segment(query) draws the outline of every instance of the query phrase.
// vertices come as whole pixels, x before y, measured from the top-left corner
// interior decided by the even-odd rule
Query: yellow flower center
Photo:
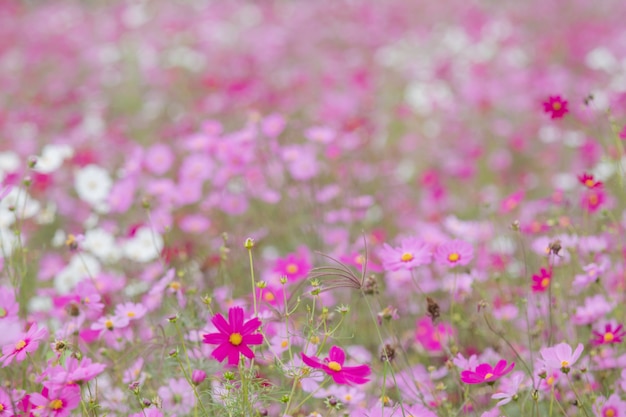
[[[607,332],[606,334],[605,332],[603,339],[605,343],[609,343],[613,341],[614,339],[614,334],[611,332]]]
[[[561,364],[562,367],[567,367],[569,366],[569,362],[567,361],[562,361]]]
[[[22,350],[26,345],[26,342],[23,340],[19,340],[15,345],[15,350],[18,351]]]
[[[181,284],[177,281],[173,281],[175,282],[170,283],[169,287],[173,290],[176,291],[180,290],[181,286]]]
[[[264,299],[269,302],[274,301],[275,299],[274,293],[268,292],[264,294]]]
[[[350,400],[351,402],[352,396],[350,394],[346,394],[344,397],[345,401],[349,402]]]
[[[328,368],[336,372],[342,371],[341,370],[342,368],[340,364],[335,361],[330,361],[328,364]]]
[[[7,310],[1,307],[0,308],[0,318],[3,318],[7,316],[8,314]]]
[[[599,201],[598,196],[595,194],[593,194],[589,196],[588,200],[590,205],[593,206],[597,205]]]
[[[484,377],[485,381],[486,380],[493,377],[495,375],[492,373],[487,373]]]
[[[362,265],[364,261],[364,257],[362,255],[358,255],[354,258],[354,262],[359,265]]]
[[[457,262],[460,258],[460,256],[457,252],[449,254],[448,259],[451,262]]]
[[[85,303],[83,304],[88,304],[90,303],[90,299],[89,297],[85,297],[83,301]]]
[[[540,284],[543,288],[545,288],[549,285],[550,279],[548,278],[543,278]]]
[[[616,415],[615,409],[612,407],[609,408],[603,411],[603,413],[604,417],[615,417]]]
[[[401,261],[404,262],[409,262],[413,260],[414,258],[413,254],[409,253],[410,252],[406,252],[401,255]]]
[[[76,243],[76,239],[74,235],[73,234],[69,234],[66,240],[65,244],[68,246],[72,245],[72,244]]]
[[[584,183],[587,187],[592,188],[594,185],[595,184],[593,180],[591,179],[587,179]]]
[[[232,345],[237,346],[241,344],[242,342],[243,337],[242,336],[240,333],[232,333],[229,338],[229,341]]]
[[[131,318],[135,317],[136,314],[133,311],[129,311],[128,313],[127,311],[127,315],[130,319]]]
[[[287,348],[288,346],[288,342],[285,340],[281,342],[281,347],[283,348]]]
[[[294,274],[298,272],[299,268],[296,264],[292,263],[291,263],[287,265],[286,270],[289,274]]]
[[[50,402],[50,408],[52,408],[54,410],[58,410],[62,408],[63,407],[63,403],[62,400],[58,399],[56,399]]]
[[[549,376],[551,377],[547,378],[546,382],[550,387],[553,384],[555,379],[554,376]]]
[[[557,102],[554,102],[552,108],[553,106],[553,109],[557,111],[561,109],[562,107],[561,103]]]
[[[113,330],[114,326],[114,324],[111,319],[107,320],[104,322],[105,326],[108,330]]]
[[[0,404],[0,412],[4,411],[5,409],[3,404]]]

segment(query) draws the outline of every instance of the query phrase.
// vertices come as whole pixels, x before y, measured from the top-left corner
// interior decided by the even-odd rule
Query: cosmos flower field
[[[626,4],[621,0],[590,1],[530,0],[522,1],[290,0],[247,1],[171,0],[1,0],[0,5],[0,417],[132,416],[449,417],[626,417],[626,195]]]

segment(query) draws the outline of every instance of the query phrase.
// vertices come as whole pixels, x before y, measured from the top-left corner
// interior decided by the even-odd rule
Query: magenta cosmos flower
[[[27,332],[20,337],[17,342],[6,345],[2,348],[2,357],[0,357],[0,361],[3,367],[8,366],[14,359],[18,362],[22,361],[26,358],[27,354],[35,351],[38,347],[41,340],[47,338],[48,334],[46,327],[39,328],[35,322]]]
[[[597,337],[591,341],[594,346],[606,344],[620,343],[623,341],[623,337],[626,335],[626,331],[623,330],[623,325],[614,323],[608,323],[604,326],[604,330],[600,332],[594,330],[593,335]]]
[[[568,102],[557,95],[558,96],[550,96],[547,101],[543,103],[544,109],[545,112],[550,114],[551,118],[554,119],[562,118],[568,111],[568,107],[567,109]]]
[[[366,378],[371,373],[370,369],[367,365],[353,366],[352,367],[344,366],[345,358],[345,353],[339,346],[332,346],[329,352],[329,356],[321,361],[317,358],[308,356],[301,352],[302,359],[305,364],[315,369],[321,369],[327,374],[331,376],[335,383],[340,384],[364,384],[370,380]]]
[[[30,401],[37,409],[37,415],[41,417],[65,417],[70,415],[71,411],[77,408],[80,402],[80,388],[76,385],[65,385],[54,389],[45,387],[41,394],[35,393],[30,395]]]
[[[501,360],[493,367],[487,363],[479,364],[474,371],[468,370],[461,371],[461,381],[468,384],[479,384],[484,383],[493,384],[496,380],[512,371],[516,363],[512,363],[507,366],[507,361]]]
[[[530,288],[535,292],[545,292],[549,286],[551,278],[551,272],[543,268],[542,268],[539,273],[532,276],[533,284]]]
[[[250,359],[254,358],[254,354],[248,345],[259,345],[263,343],[263,336],[260,334],[253,334],[262,324],[260,320],[256,317],[244,323],[244,310],[240,307],[233,307],[229,309],[229,322],[219,313],[212,318],[212,322],[219,332],[204,335],[203,342],[209,344],[217,344],[219,345],[212,353],[212,357],[221,362],[228,356],[228,365],[237,365],[239,361],[240,353]]]
[[[450,266],[467,265],[473,258],[473,248],[471,244],[460,240],[453,240],[439,245],[435,253],[435,261],[440,264]]]
[[[399,246],[394,248],[385,243],[379,253],[384,269],[388,271],[409,270],[416,267],[431,263],[432,252],[431,247],[428,243],[416,238],[406,238],[401,241]]]
[[[583,344],[580,342],[574,352],[572,352],[572,348],[566,343],[560,343],[560,344],[547,348],[541,348],[540,353],[546,366],[551,369],[559,369],[564,373],[568,373],[571,367],[580,357],[583,350]]]

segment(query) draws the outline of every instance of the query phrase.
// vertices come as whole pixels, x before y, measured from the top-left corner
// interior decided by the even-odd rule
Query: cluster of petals
[[[551,347],[545,347],[540,350],[540,354],[544,364],[548,369],[555,370],[559,369],[565,373],[569,372],[571,366],[575,364],[582,354],[584,348],[582,343],[579,343],[576,349],[572,352],[572,347],[566,343],[561,343]]]
[[[500,360],[494,367],[488,363],[479,364],[474,370],[465,370],[461,372],[461,381],[467,384],[472,384],[493,383],[501,377],[511,372],[515,368],[515,363],[508,364],[506,360]]]
[[[219,313],[212,317],[212,322],[219,332],[206,334],[203,337],[203,342],[207,344],[215,344],[219,345],[212,353],[213,357],[220,362],[228,358],[228,365],[237,365],[241,354],[250,359],[254,359],[254,352],[250,349],[249,345],[259,345],[263,343],[263,335],[255,333],[263,323],[256,317],[247,321],[244,324],[244,310],[240,307],[230,307],[228,317],[228,321]]]
[[[302,353],[302,361],[307,365],[315,369],[322,369],[326,374],[330,375],[334,382],[338,384],[346,384],[350,385],[363,384],[369,381],[368,377],[371,371],[368,365],[350,366],[344,366],[345,360],[345,353],[339,346],[332,346],[329,351],[329,356],[321,360],[315,357],[310,357]]]

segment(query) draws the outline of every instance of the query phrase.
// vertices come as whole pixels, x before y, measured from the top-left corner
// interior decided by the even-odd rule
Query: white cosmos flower
[[[5,176],[9,173],[14,172],[18,170],[20,163],[19,155],[11,151],[5,152],[0,152],[0,182],[4,180]]]
[[[101,270],[101,265],[95,257],[86,253],[78,253],[73,256],[68,265],[55,276],[54,283],[55,288],[59,294],[66,294],[73,290],[78,283],[89,276],[95,276],[99,274]]]
[[[104,169],[95,165],[89,165],[77,171],[75,175],[75,187],[80,199],[88,203],[93,206],[102,206],[109,195],[112,185],[112,181],[108,172]]]
[[[74,151],[70,145],[46,145],[42,150],[42,154],[38,157],[34,169],[39,172],[46,174],[53,172],[60,168],[64,160],[73,157]]]
[[[83,249],[90,252],[103,261],[108,262],[116,262],[121,256],[121,251],[115,240],[114,236],[101,228],[93,229],[86,232],[84,240],[81,245]]]
[[[159,233],[147,227],[142,227],[137,230],[135,234],[131,239],[127,240],[123,247],[124,255],[129,259],[139,262],[148,262],[157,258],[160,254],[163,248],[163,239]]]
[[[6,227],[3,227],[0,223],[0,257],[8,258],[12,253],[14,248],[20,245],[19,237],[15,235],[13,231]]]
[[[41,205],[38,201],[32,199],[26,191],[22,188],[14,187],[0,202],[0,227],[4,226],[6,227],[12,225],[15,221],[16,217],[21,218],[30,218],[38,213]]]

